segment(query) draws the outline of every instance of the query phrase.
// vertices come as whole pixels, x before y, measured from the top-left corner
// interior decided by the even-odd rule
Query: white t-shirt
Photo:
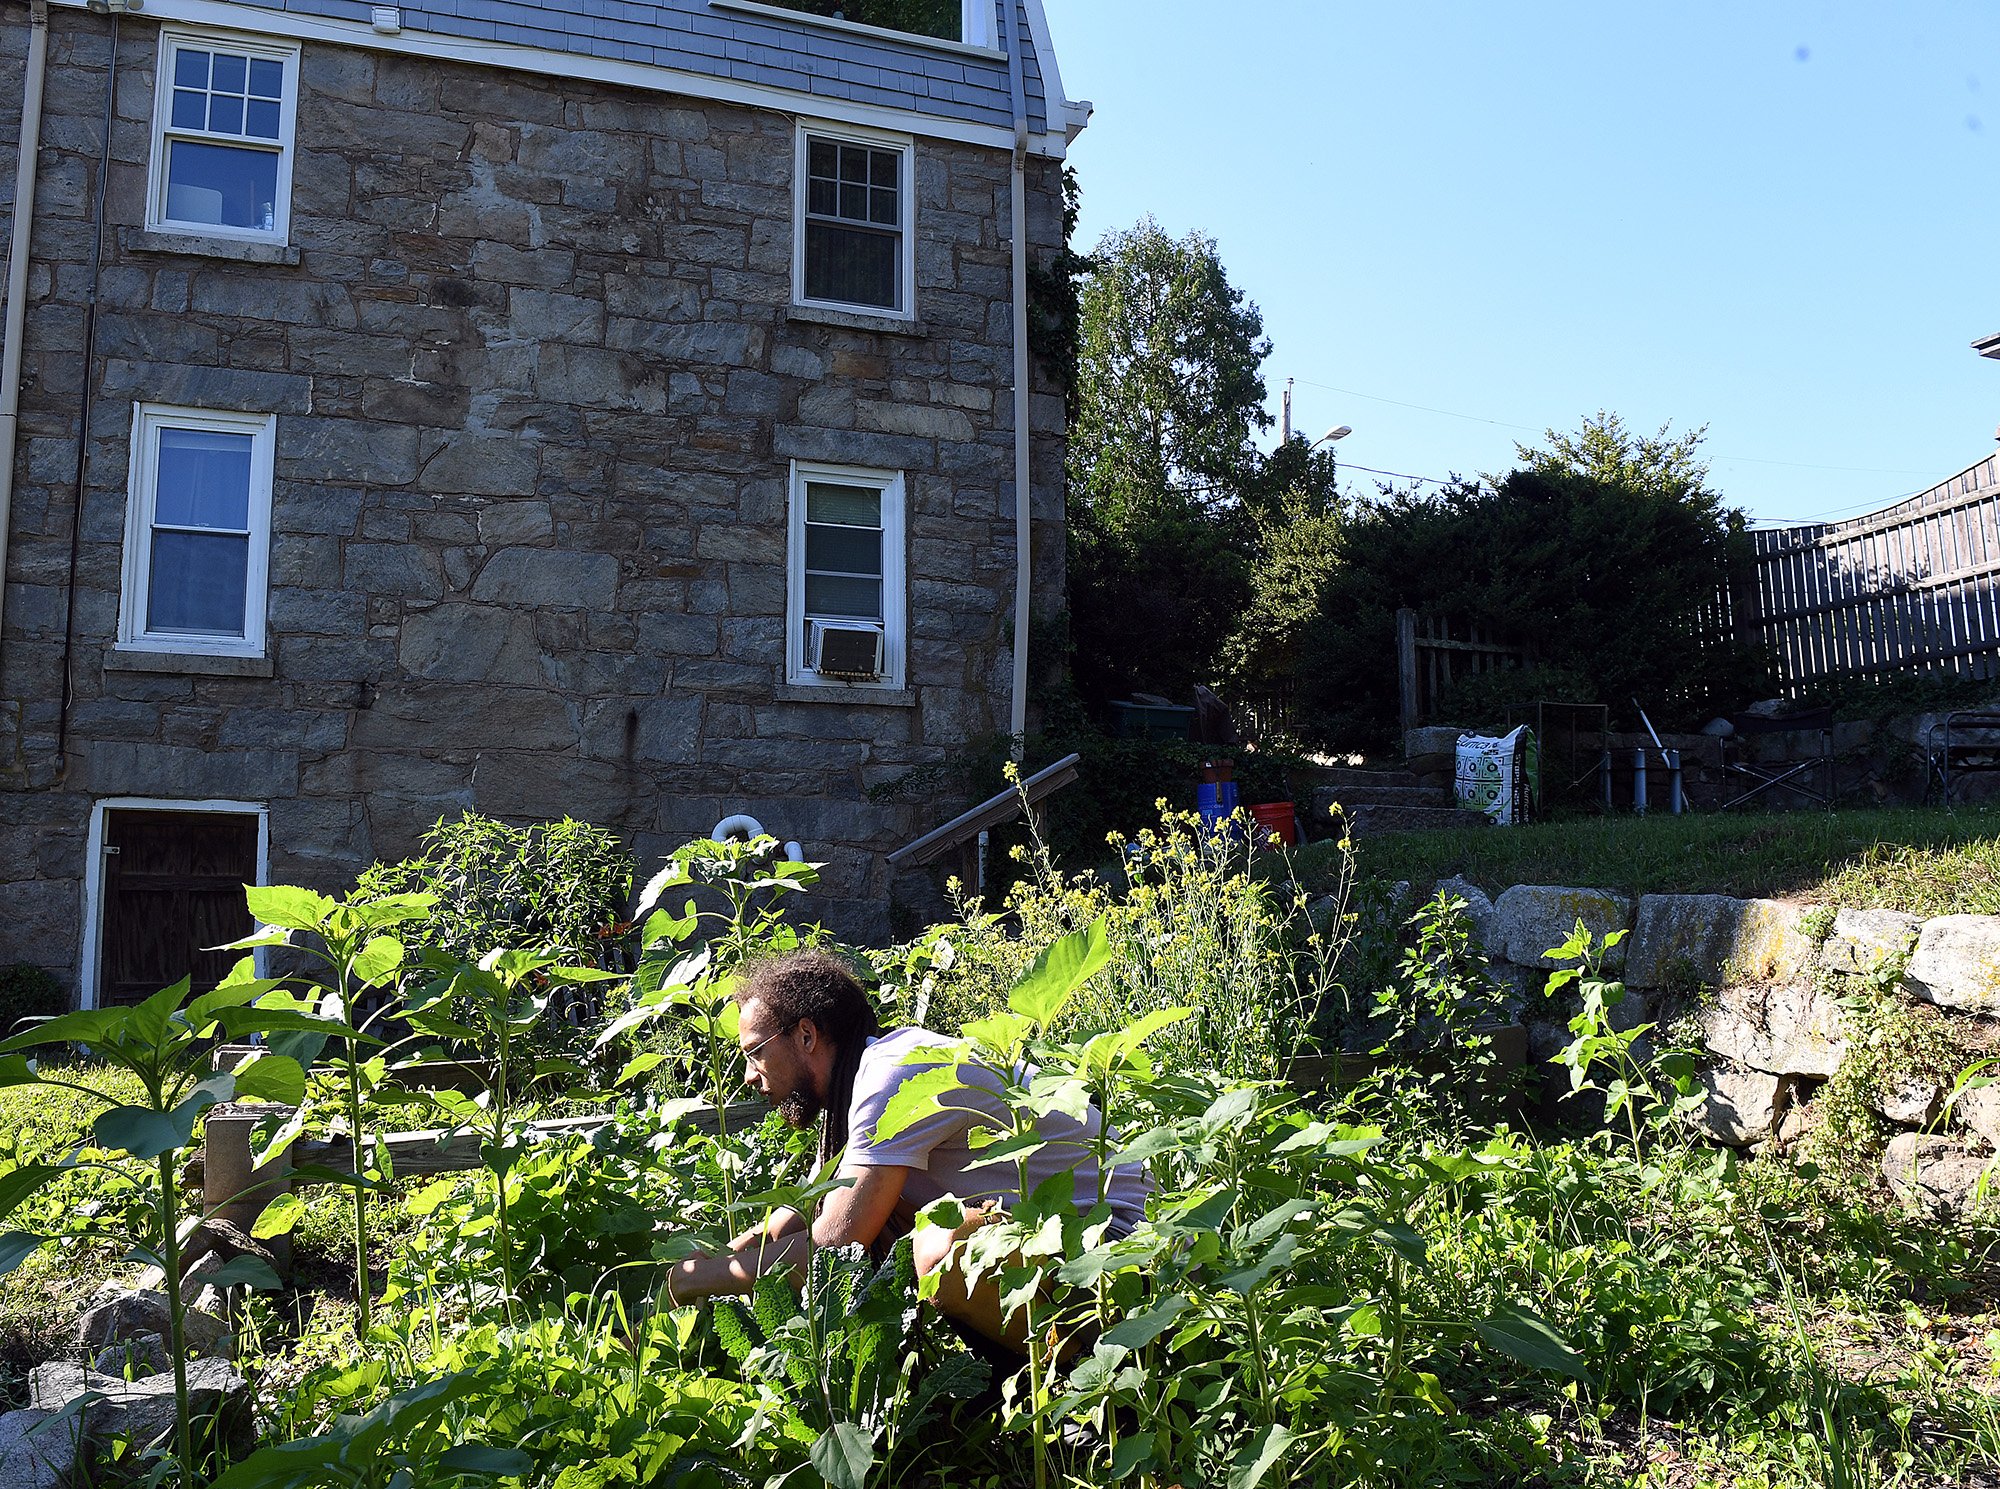
[[[902,1166],[911,1170],[903,1194],[917,1209],[947,1195],[968,1204],[993,1199],[1010,1208],[1018,1201],[1016,1166],[1012,1159],[980,1163],[967,1138],[976,1124],[1009,1127],[999,1079],[990,1068],[971,1062],[957,1067],[961,1088],[942,1097],[945,1108],[911,1123],[884,1142],[874,1138],[878,1122],[903,1081],[937,1064],[903,1062],[913,1051],[950,1042],[919,1027],[906,1027],[869,1041],[855,1074],[844,1161],[858,1167]],[[1056,1112],[1039,1120],[1043,1145],[1026,1160],[1029,1191],[1064,1170],[1073,1174],[1077,1209],[1089,1210],[1098,1200],[1098,1171],[1094,1148],[1102,1117],[1093,1104],[1082,1123]],[[1115,1166],[1104,1197],[1120,1230],[1128,1230],[1142,1220],[1151,1182],[1142,1163]]]

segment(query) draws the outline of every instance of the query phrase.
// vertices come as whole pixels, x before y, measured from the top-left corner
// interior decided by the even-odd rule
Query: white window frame
[[[162,28],[155,81],[155,102],[148,180],[146,225],[149,231],[283,245],[289,242],[289,235],[301,47],[297,43],[169,26]],[[280,107],[279,137],[270,152],[279,156],[271,230],[177,220],[167,216],[168,142],[175,138],[252,149],[270,148],[239,137],[175,128],[171,122],[175,51],[183,45],[203,50],[221,50],[284,63],[285,84]]]
[[[998,47],[998,39],[995,33],[997,21],[995,0],[962,0],[961,42],[966,45],[993,49]]]
[[[276,419],[274,414],[221,411],[141,403],[134,407],[118,640],[118,650],[210,656],[264,657],[266,653],[270,540]],[[251,436],[252,446],[248,511],[244,634],[241,638],[147,631],[151,546],[157,491],[159,433],[170,427]]]
[[[906,486],[903,472],[793,460],[790,473],[786,624],[786,675],[788,684],[854,691],[901,691],[905,688],[907,646],[906,547]],[[827,677],[809,668],[806,652],[805,567],[806,487],[809,480],[875,488],[882,494],[884,674],[873,682]]]
[[[104,854],[107,812],[120,810],[254,816],[257,820],[256,885],[269,884],[269,811],[267,803],[214,799],[194,801],[136,797],[116,797],[97,800],[90,809],[84,870],[83,917],[78,982],[78,1008],[87,1010],[97,1006],[101,972]],[[260,947],[252,952],[258,976],[268,975],[268,952]]]
[[[915,321],[916,255],[915,212],[915,150],[913,137],[852,126],[800,119],[795,130],[793,300],[796,306],[907,321]],[[900,236],[898,306],[892,307],[810,298],[806,294],[806,249],[809,170],[809,144],[814,138],[896,152],[900,159],[898,232]]]

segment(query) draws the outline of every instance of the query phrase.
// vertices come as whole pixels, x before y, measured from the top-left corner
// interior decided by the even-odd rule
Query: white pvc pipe
[[[1026,720],[1031,584],[1031,514],[1027,276],[1026,167],[1028,148],[1028,124],[1017,0],[1002,0],[1007,18],[1006,34],[1014,118],[1014,144],[1011,189],[1013,341],[1016,582],[1009,751],[1017,762],[1024,758]]]
[[[4,330],[0,332],[0,630],[3,626],[11,527],[11,507],[17,440],[29,252],[34,212],[49,25],[48,0],[31,0],[29,49],[27,57],[12,220],[10,225]]]

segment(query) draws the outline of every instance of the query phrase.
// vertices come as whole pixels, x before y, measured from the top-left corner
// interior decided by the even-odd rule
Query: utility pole
[[[1281,433],[1281,446],[1289,443],[1291,438],[1292,418],[1293,379],[1288,376],[1282,402]]]

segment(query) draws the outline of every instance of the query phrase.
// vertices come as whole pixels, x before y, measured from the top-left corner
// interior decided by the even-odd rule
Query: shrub
[[[31,963],[17,963],[0,968],[0,1035],[5,1035],[20,1019],[53,1017],[67,1011],[70,1001],[62,983],[51,971]]]

